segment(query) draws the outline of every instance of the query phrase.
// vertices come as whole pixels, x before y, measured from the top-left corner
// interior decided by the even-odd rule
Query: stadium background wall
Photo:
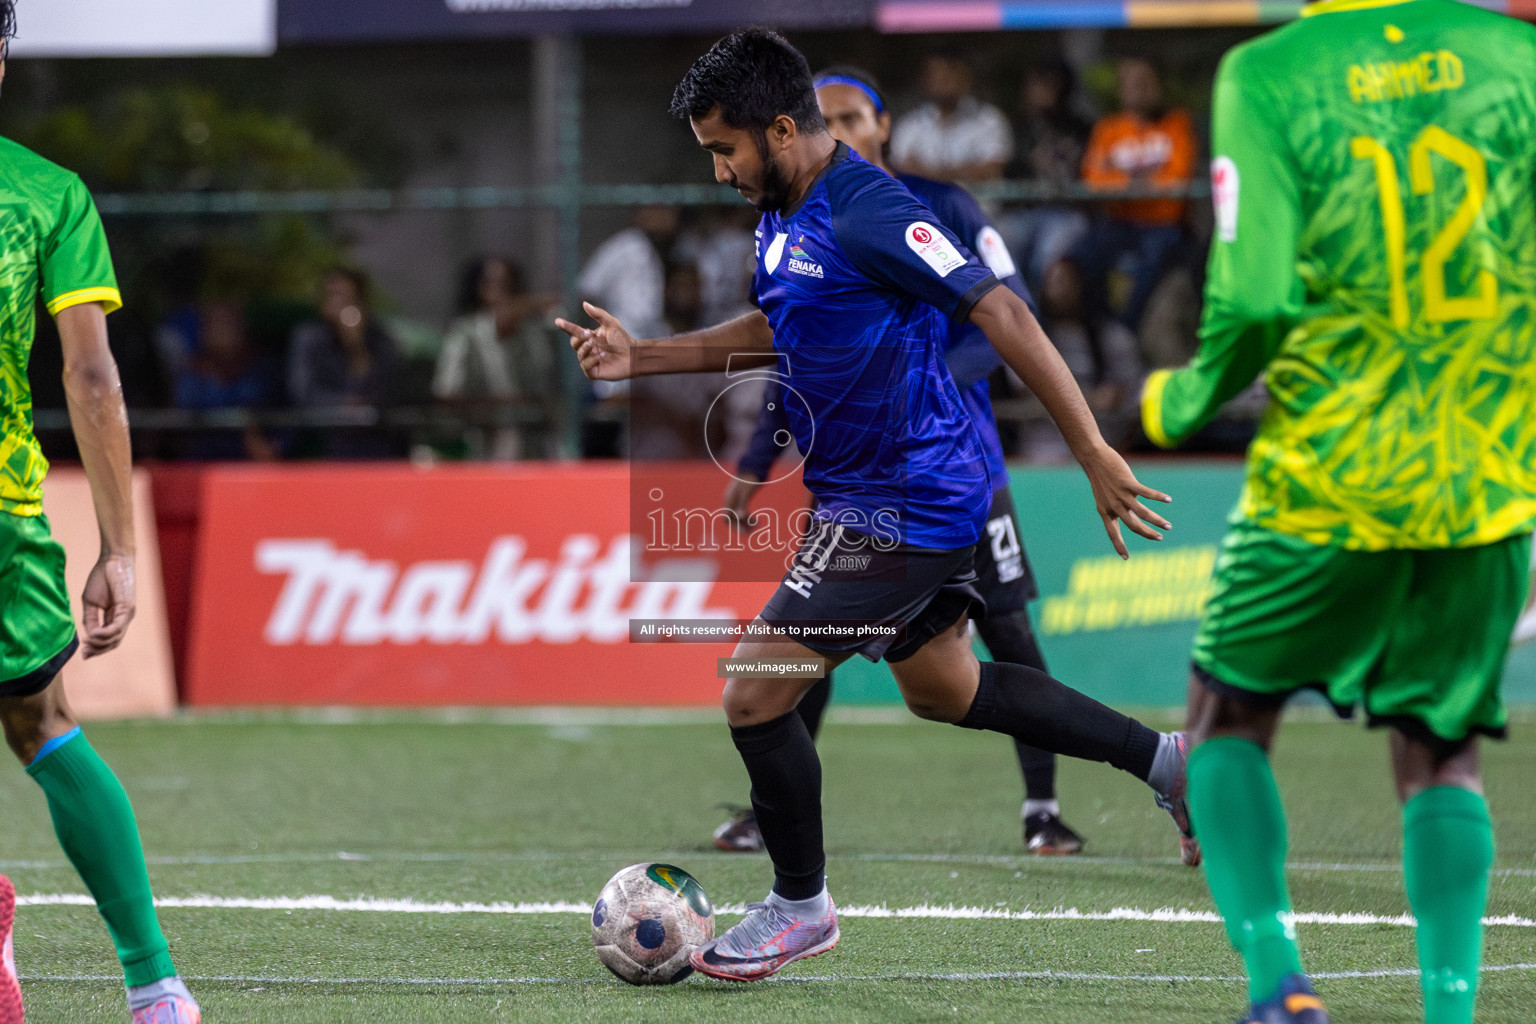
[[[627,564],[625,539],[640,527],[630,501],[630,468],[612,464],[437,467],[355,465],[172,467],[154,472],[155,498],[167,580],[166,603],[183,702],[194,705],[708,705],[718,701],[717,658],[729,653],[729,644],[630,643],[627,618],[637,613],[688,618],[751,617],[774,586],[763,577],[712,565],[701,576],[664,570],[658,575],[685,582],[629,586],[616,602],[592,597],[601,576]],[[1071,468],[1015,468],[1013,482],[1022,531],[1043,592],[1033,611],[1051,669],[1073,685],[1116,704],[1166,706],[1182,703],[1189,646],[1226,516],[1241,485],[1241,468],[1231,461],[1159,460],[1137,464],[1141,478],[1176,495],[1170,539],[1160,546],[1132,539],[1132,561],[1115,559],[1093,514],[1086,482]],[[838,701],[879,705],[900,699],[886,669],[856,660],[839,673]],[[1536,701],[1536,644],[1513,647],[1508,681],[1512,701]],[[569,597],[551,599],[549,579],[565,567]]]
[[[135,470],[132,485],[137,553],[136,566],[137,608],[135,618],[121,646],[114,652],[86,661],[76,655],[63,672],[71,707],[80,718],[92,720],[168,716],[176,710],[177,698],[165,595],[149,472]],[[66,581],[74,619],[78,624],[82,615],[80,596],[100,550],[100,534],[85,472],[79,469],[59,468],[49,473],[44,487],[44,509],[53,536],[66,550]]]

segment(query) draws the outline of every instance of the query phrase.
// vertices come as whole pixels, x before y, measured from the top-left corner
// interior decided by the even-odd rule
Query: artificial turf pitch
[[[91,740],[120,774],[136,804],[158,897],[201,905],[161,908],[172,951],[212,1024],[240,1022],[849,1021],[1231,1022],[1245,1005],[1240,962],[1212,920],[1092,919],[1114,909],[1212,911],[1201,872],[1179,866],[1172,826],[1142,785],[1103,766],[1063,762],[1060,787],[1066,816],[1089,840],[1086,857],[1039,859],[1022,855],[1018,813],[1022,787],[1006,740],[891,716],[869,724],[833,718],[822,736],[830,882],[844,908],[925,908],[930,917],[845,916],[841,947],[755,986],[692,979],[673,988],[635,989],[613,980],[593,956],[582,912],[506,913],[504,904],[586,903],[617,868],[649,858],[676,862],[696,874],[719,905],[761,900],[771,880],[765,857],[718,854],[707,843],[723,802],[744,803],[746,782],[723,724],[707,716],[660,721],[641,715],[502,720],[395,715],[347,721],[263,717],[91,725]],[[1302,924],[1305,958],[1338,1022],[1407,1023],[1420,1020],[1411,928],[1390,920],[1408,912],[1396,863],[1401,839],[1382,735],[1314,719],[1287,725],[1275,758],[1291,821],[1292,890],[1300,914],[1371,916],[1369,922]],[[0,781],[0,866],[21,893],[15,947],[31,1024],[127,1020],[108,937],[93,907],[38,903],[37,898],[85,893],[54,843],[41,793],[17,767]],[[1484,754],[1500,849],[1489,914],[1536,919],[1536,809],[1528,794],[1536,753],[1532,721]],[[1489,930],[1480,1022],[1527,1022],[1536,1017],[1536,926],[1502,923]],[[950,907],[1042,914],[1031,920],[961,917]],[[246,908],[267,898],[319,896],[359,909],[312,909],[315,899]]]

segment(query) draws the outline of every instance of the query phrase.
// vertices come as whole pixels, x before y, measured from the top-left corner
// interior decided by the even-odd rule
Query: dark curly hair
[[[816,100],[810,68],[806,58],[776,31],[754,26],[722,38],[693,64],[675,90],[670,107],[671,114],[684,120],[701,120],[718,108],[722,118],[729,127],[751,129],[761,137],[778,116],[789,116],[803,133],[816,134],[827,130]]]

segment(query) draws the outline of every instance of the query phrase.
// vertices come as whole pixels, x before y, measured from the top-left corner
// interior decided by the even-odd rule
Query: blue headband
[[[864,93],[872,102],[878,115],[884,112],[885,106],[875,89],[868,84],[854,77],[843,75],[828,75],[815,80],[814,87],[818,89],[827,85],[843,85],[855,88]]]

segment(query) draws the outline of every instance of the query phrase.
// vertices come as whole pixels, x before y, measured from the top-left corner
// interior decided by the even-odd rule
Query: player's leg
[[[44,792],[59,842],[94,898],[111,935],[123,968],[134,1017],[162,1002],[171,1008],[157,1020],[172,1024],[196,1024],[198,1008],[177,976],[155,914],[141,843],[131,805],[119,781],[92,748],[70,710],[58,673],[77,648],[64,576],[64,551],[49,535],[46,519],[0,515],[0,571],[7,599],[0,613],[0,650],[42,653],[0,657],[0,727],[10,748]]]
[[[814,742],[818,738],[821,725],[832,694],[832,671],[828,673],[814,683],[810,689],[803,694],[796,710],[804,722]]]
[[[1074,854],[1082,851],[1083,839],[1063,822],[1055,788],[1056,755],[1014,739],[1015,752],[1025,782],[1025,799],[1022,811],[1026,847],[1032,852],[1046,854]],[[1004,613],[991,612],[975,625],[994,661],[1021,665],[1046,674],[1047,669],[1026,610],[1020,608]]]
[[[1291,918],[1291,904],[1284,871],[1288,842],[1286,819],[1267,754],[1285,701],[1299,688],[1323,683],[1335,706],[1346,709],[1358,701],[1364,681],[1385,650],[1391,622],[1409,589],[1408,563],[1395,552],[1357,552],[1321,545],[1240,523],[1229,531],[1219,555],[1212,594],[1195,641],[1189,700],[1189,808],[1204,858],[1207,879],[1230,938],[1247,965],[1253,1018],[1312,1023],[1328,1019],[1306,980]]]
[[[1249,979],[1251,1003],[1261,1007],[1283,993],[1288,980],[1305,975],[1291,917],[1292,907],[1284,870],[1288,846],[1286,818],[1267,755],[1281,716],[1278,701],[1244,703],[1227,694],[1211,692],[1198,672],[1190,680],[1188,732],[1192,746],[1188,768],[1188,806],[1201,844],[1205,873],[1215,902],[1225,922],[1229,939],[1243,958]]]
[[[137,1014],[158,1003],[182,1004],[181,1015],[162,1018],[175,1024],[197,1021],[196,1005],[179,979],[157,919],[139,834],[130,801],[115,775],[94,750],[68,708],[60,676],[55,676],[45,689],[29,696],[0,697],[0,722],[8,745],[44,792],[60,845],[91,893],[113,939],[128,988],[130,1007]]]
[[[1472,1024],[1482,950],[1482,924],[1494,855],[1493,827],[1482,791],[1476,738],[1459,745],[1432,744],[1399,731],[1393,733],[1391,746],[1394,777],[1403,810],[1405,887],[1418,924],[1417,941],[1427,1024]]]
[[[716,848],[726,852],[760,852],[765,848],[755,812],[751,806],[741,807],[726,805],[732,812],[732,818],[716,827],[711,837]],[[830,671],[803,694],[796,709],[814,743],[832,693],[832,675]]]
[[[703,974],[721,979],[748,981],[765,978],[792,962],[830,950],[839,940],[835,911],[826,887],[821,804],[821,767],[812,736],[796,707],[804,694],[821,680],[740,676],[728,678],[722,698],[732,737],[750,778],[752,808],[775,874],[772,891],[762,904],[753,904],[745,919],[693,953],[689,961]],[[739,643],[732,657],[745,660],[823,659],[829,670],[848,655],[824,654],[787,639],[756,639]]]
[[[1039,594],[1019,530],[1011,492],[1005,483],[994,487],[992,504],[982,537],[972,557],[978,588],[988,612],[974,623],[993,661],[1022,665],[1044,673],[1047,667],[1026,611],[1027,604]],[[1055,788],[1056,755],[1014,739],[1014,748],[1025,783],[1025,798],[1021,814],[1026,850],[1038,854],[1073,854],[1082,851],[1083,839],[1062,821]]]
[[[746,676],[727,679],[722,701],[732,736],[752,782],[751,801],[775,870],[774,890],[786,899],[805,899],[824,888],[820,800],[821,770],[813,739],[797,709],[800,698],[817,680]],[[736,649],[733,658],[767,661],[829,658],[789,639],[743,641]]]
[[[1181,835],[1188,834],[1188,816],[1183,804],[1185,747],[1181,735],[1161,734],[1065,685],[1042,672],[1022,665],[978,661],[971,646],[967,619],[962,611],[959,620],[932,635],[919,648],[893,647],[887,658],[907,706],[920,717],[980,730],[1000,732],[1032,746],[1058,754],[1108,763],[1148,783],[1180,828]],[[942,595],[925,615],[932,622],[944,619]],[[1189,863],[1198,863],[1198,847],[1189,848]]]
[[[1473,1019],[1481,958],[1483,916],[1494,853],[1493,829],[1482,791],[1478,760],[1478,734],[1502,738],[1507,718],[1500,687],[1509,638],[1524,605],[1529,580],[1530,538],[1519,537],[1480,547],[1411,553],[1413,583],[1409,596],[1397,610],[1388,647],[1366,688],[1365,701],[1371,725],[1392,727],[1392,763],[1398,795],[1403,804],[1405,886],[1418,924],[1417,939],[1426,1018],[1429,1024],[1469,1024]]]

